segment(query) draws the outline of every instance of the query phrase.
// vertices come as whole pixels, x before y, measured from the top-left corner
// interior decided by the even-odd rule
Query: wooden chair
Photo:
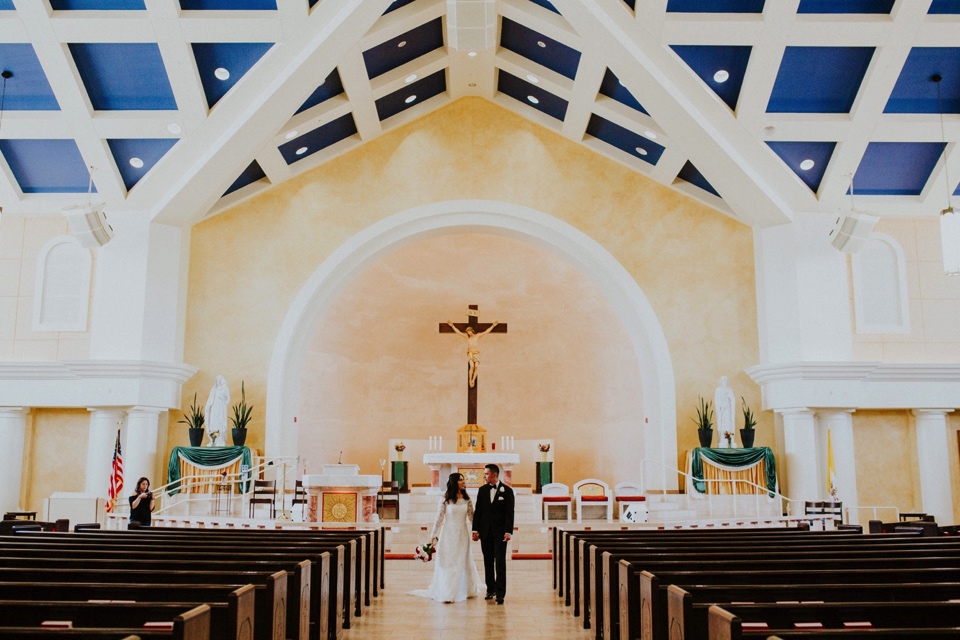
[[[823,522],[823,527],[826,528],[826,521],[824,516],[833,516],[835,525],[839,524],[843,524],[843,516],[842,501],[833,502],[831,501],[805,501],[804,515],[814,516],[810,520],[821,519]]]
[[[270,508],[270,518],[275,520],[276,508],[276,484],[274,480],[255,480],[253,490],[249,502],[249,517],[253,518],[255,514],[256,505],[261,504],[268,504]]]
[[[567,519],[569,523],[572,519],[572,501],[568,486],[562,483],[549,483],[541,487],[542,495],[542,499],[543,521],[549,521],[549,507],[565,507]]]
[[[603,507],[606,511],[606,522],[612,522],[612,516],[613,498],[608,484],[600,480],[593,478],[588,478],[575,483],[573,487],[574,499],[576,500],[577,520],[582,522],[583,507]]]
[[[306,516],[307,494],[303,486],[302,480],[295,480],[295,488],[293,497],[291,501],[291,512],[293,507],[299,504],[303,506],[301,510],[302,515],[301,520],[305,522]]]
[[[642,505],[644,512],[646,509],[646,499],[639,484],[635,483],[620,483],[615,486],[614,491],[615,501],[619,506],[619,512],[618,517],[622,522],[625,511],[632,505]]]
[[[399,481],[383,481],[377,497],[377,506],[378,514],[383,517],[382,513],[388,509],[393,509],[395,515],[394,519],[400,520],[400,502]]]

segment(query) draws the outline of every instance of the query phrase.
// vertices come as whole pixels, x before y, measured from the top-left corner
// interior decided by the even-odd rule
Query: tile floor
[[[521,640],[529,638],[550,638],[560,640],[587,640],[592,637],[591,631],[581,629],[580,618],[573,617],[571,609],[564,606],[552,588],[552,565],[550,560],[513,561],[507,568],[508,583],[506,601],[502,607],[480,598],[448,605],[406,594],[410,590],[428,587],[432,570],[432,565],[408,560],[387,560],[385,574],[387,587],[356,622],[353,628],[344,632],[344,640],[414,639],[419,640],[459,640],[467,638],[481,638],[485,640]]]

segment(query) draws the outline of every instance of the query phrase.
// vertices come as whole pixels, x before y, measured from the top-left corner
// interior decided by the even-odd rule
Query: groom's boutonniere
[[[499,488],[499,492],[501,492],[501,494],[505,490],[503,486],[501,485]]]

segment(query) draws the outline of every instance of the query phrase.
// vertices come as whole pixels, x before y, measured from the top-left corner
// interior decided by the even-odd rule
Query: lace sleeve
[[[440,500],[437,516],[430,535],[431,540],[439,537],[439,533],[442,527],[445,515],[445,509],[446,505],[444,499]]]
[[[467,522],[468,528],[472,528],[472,525],[474,517],[474,510],[472,502],[473,501],[467,498]]]

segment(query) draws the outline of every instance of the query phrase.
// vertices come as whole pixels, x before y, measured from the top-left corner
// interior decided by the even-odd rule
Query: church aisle
[[[460,640],[467,637],[489,640],[520,640],[528,638],[551,638],[559,640],[586,640],[592,637],[591,632],[580,627],[580,619],[573,617],[572,610],[565,607],[552,589],[552,563],[548,560],[513,561],[508,566],[508,591],[505,604],[501,606],[481,598],[453,604],[444,604],[406,594],[412,590],[428,587],[433,566],[409,560],[387,560],[386,565],[386,590],[366,609],[354,628],[344,632],[344,640],[383,640],[415,637],[419,640]]]

